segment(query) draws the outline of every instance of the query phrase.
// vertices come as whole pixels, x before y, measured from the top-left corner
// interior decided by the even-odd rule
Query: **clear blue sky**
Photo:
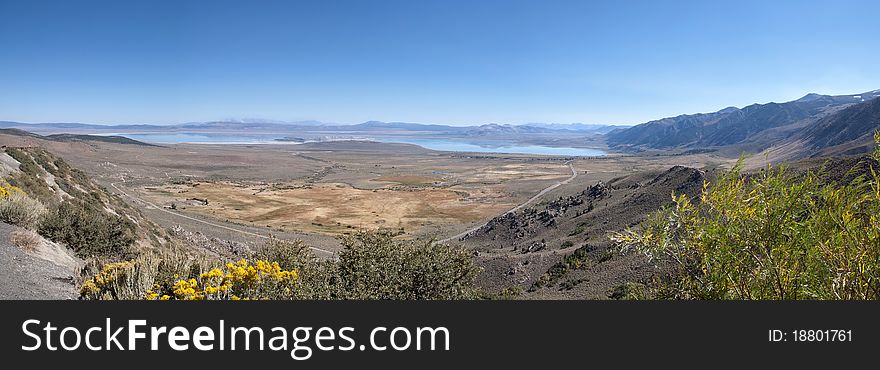
[[[46,1],[0,0],[0,119],[30,122],[168,123],[238,118],[257,118],[355,123],[371,120],[456,124],[558,122],[632,124],[671,115],[718,110],[726,106],[795,99],[809,92],[841,94],[880,89],[880,1],[606,1],[216,1]]]

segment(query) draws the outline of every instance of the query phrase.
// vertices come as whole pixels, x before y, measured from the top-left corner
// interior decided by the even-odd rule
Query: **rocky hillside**
[[[480,282],[486,290],[498,292],[507,289],[522,290],[528,298],[606,298],[614,288],[628,282],[648,279],[653,272],[643,260],[612,254],[607,233],[637,225],[648,215],[671,202],[671,193],[696,195],[710,176],[700,170],[679,166],[664,171],[648,171],[614,179],[606,183],[600,182],[577,193],[562,196],[519,211],[495,218],[463,240],[465,245],[477,251],[479,261],[484,270]]]
[[[97,213],[121,217],[133,226],[136,247],[147,248],[163,245],[169,241],[165,231],[146,218],[136,209],[93,181],[83,172],[70,166],[61,158],[40,147],[4,147],[0,153],[0,176],[11,185],[22,189],[28,196],[40,201],[50,209],[65,202],[77,204],[93,210]]]
[[[880,130],[880,99],[874,99],[863,103],[854,105],[842,110],[836,114],[823,118],[804,131],[800,138],[806,143],[806,147],[814,150],[842,146],[849,146],[850,152],[868,152],[873,146],[872,136],[875,130]]]
[[[83,274],[91,275],[94,268],[107,262],[128,259],[151,250],[164,251],[177,244],[171,235],[148,219],[137,210],[96,183],[81,171],[70,166],[67,162],[41,147],[40,146],[3,146],[0,150],[0,284],[0,299],[77,299]]]

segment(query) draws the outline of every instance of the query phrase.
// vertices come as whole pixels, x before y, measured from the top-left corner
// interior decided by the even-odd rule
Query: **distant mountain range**
[[[797,146],[800,152],[815,152],[838,145],[859,146],[869,144],[873,131],[880,129],[879,103],[880,89],[859,94],[831,96],[812,93],[793,101],[782,103],[755,104],[742,108],[730,107],[711,113],[694,114],[665,118],[630,127],[609,132],[606,136],[607,145],[613,149],[628,151],[709,148],[733,147],[752,152],[782,145]]]
[[[797,100],[781,103],[753,104],[742,108],[730,107],[711,113],[686,114],[656,120],[633,126],[586,124],[531,123],[519,125],[503,124],[488,124],[469,126],[371,121],[358,124],[342,124],[313,121],[287,122],[257,119],[241,119],[168,125],[138,124],[104,125],[81,123],[25,123],[0,121],[0,129],[17,129],[42,135],[72,134],[66,139],[82,139],[75,135],[94,134],[106,135],[121,134],[226,133],[277,134],[291,137],[344,136],[360,137],[381,136],[409,136],[463,138],[479,140],[511,140],[558,144],[563,139],[565,145],[600,145],[603,141],[610,149],[625,152],[660,150],[724,149],[753,153],[772,149],[781,157],[788,158],[868,151],[873,132],[880,129],[880,89],[864,93],[834,96],[811,93]]]
[[[625,128],[631,126],[615,125],[587,124],[579,123],[566,124],[552,123],[528,123],[521,126],[544,128],[554,130],[585,132],[607,133],[616,129]]]
[[[625,126],[586,124],[531,123],[522,125],[500,124],[487,124],[475,126],[457,126],[434,124],[371,121],[350,125],[312,121],[285,122],[266,120],[224,120],[226,121],[196,122],[169,125],[133,124],[106,125],[82,123],[26,123],[7,121],[0,121],[0,128],[13,128],[41,134],[76,133],[76,134],[139,133],[210,132],[222,132],[281,133],[288,134],[307,132],[365,134],[371,133],[394,134],[421,134],[428,133],[458,136],[479,136],[568,133],[587,135],[603,134]]]

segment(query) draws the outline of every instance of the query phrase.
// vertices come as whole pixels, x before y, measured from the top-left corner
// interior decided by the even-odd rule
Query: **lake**
[[[528,154],[566,156],[603,156],[607,154],[600,149],[564,147],[556,147],[536,145],[523,145],[501,140],[465,141],[461,140],[442,138],[417,138],[385,136],[382,137],[359,138],[359,140],[367,140],[390,143],[403,143],[417,145],[432,150],[458,152],[493,153]],[[283,144],[294,145],[299,143],[280,141],[285,135],[261,134],[229,134],[195,133],[182,132],[184,133],[154,134],[138,134],[116,133],[112,134],[144,142],[163,144],[187,143],[204,144]]]
[[[604,151],[596,149],[587,148],[555,147],[535,145],[520,145],[509,142],[499,140],[475,142],[469,142],[446,139],[393,138],[378,138],[377,140],[382,142],[397,143],[406,143],[420,146],[431,150],[461,152],[496,153],[529,154],[569,156],[603,156],[607,154]]]

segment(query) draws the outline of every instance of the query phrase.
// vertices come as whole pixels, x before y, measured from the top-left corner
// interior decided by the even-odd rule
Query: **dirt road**
[[[206,226],[213,228],[220,229],[223,231],[241,234],[251,239],[267,239],[271,238],[268,234],[264,234],[254,231],[247,230],[245,226],[241,226],[233,224],[227,224],[225,225],[195,217],[187,215],[167,209],[135,196],[124,190],[115,183],[110,183],[111,187],[123,195],[144,206],[147,210],[157,212],[164,212],[164,214],[169,215],[191,224],[195,223],[202,228]],[[312,246],[309,246],[310,249],[320,253],[326,257],[331,257],[335,256],[335,252],[325,249]]]
[[[503,216],[511,213],[516,212],[534,202],[549,192],[561,186],[570,183],[579,175],[573,165],[571,160],[565,162],[571,171],[571,176],[565,180],[552,184],[524,202],[495,217]],[[445,239],[436,242],[441,244],[450,242],[450,241],[459,239],[478,230],[486,225],[488,221],[487,222]]]

